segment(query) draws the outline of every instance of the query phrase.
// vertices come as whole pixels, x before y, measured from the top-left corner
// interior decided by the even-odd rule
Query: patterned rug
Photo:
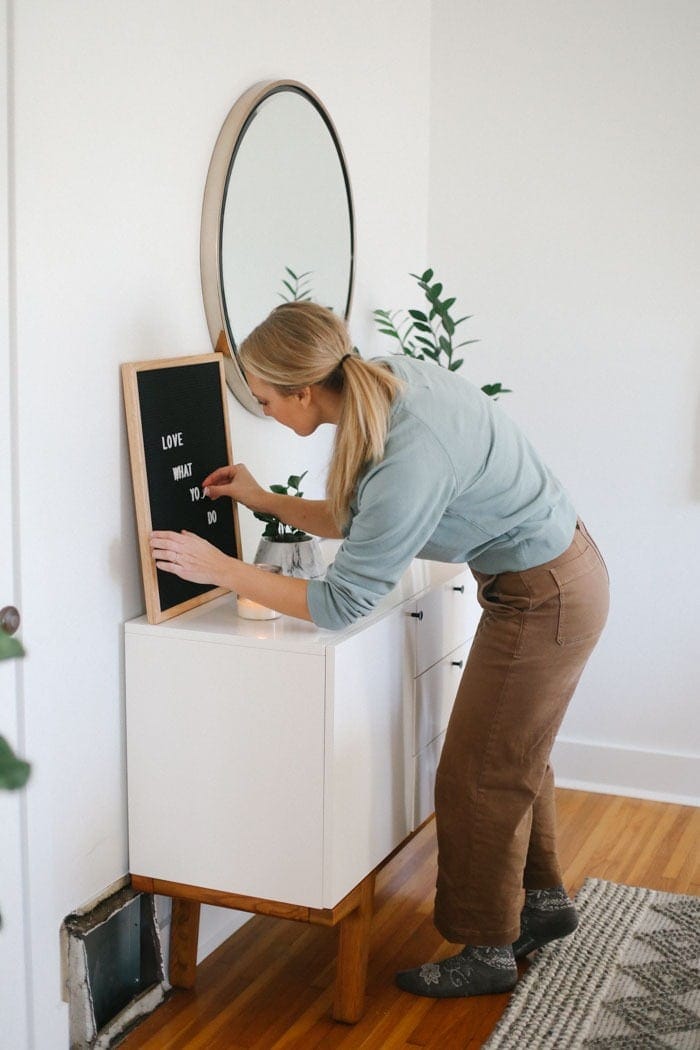
[[[576,898],[581,924],[572,936],[543,947],[518,983],[504,1015],[484,1047],[493,1050],[653,1050],[700,1050],[700,897],[676,895],[588,878]]]

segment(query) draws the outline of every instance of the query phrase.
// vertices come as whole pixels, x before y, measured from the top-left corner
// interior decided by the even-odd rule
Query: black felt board
[[[159,622],[222,593],[220,588],[187,582],[172,574],[155,569],[148,544],[151,530],[189,531],[198,534],[229,555],[239,557],[238,524],[235,506],[226,497],[213,502],[204,496],[200,482],[213,470],[232,461],[229,437],[222,362],[219,354],[122,366],[142,565],[149,622]]]

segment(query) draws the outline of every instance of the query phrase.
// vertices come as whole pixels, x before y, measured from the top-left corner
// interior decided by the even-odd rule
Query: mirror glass
[[[205,193],[202,233],[202,278],[207,319],[214,345],[224,352],[228,384],[245,406],[260,415],[259,407],[249,391],[236,360],[237,346],[276,304],[295,298],[313,299],[347,318],[351,299],[354,262],[354,231],[351,193],[345,163],[335,129],[318,98],[297,82],[277,82],[252,89],[231,111],[216,146]]]

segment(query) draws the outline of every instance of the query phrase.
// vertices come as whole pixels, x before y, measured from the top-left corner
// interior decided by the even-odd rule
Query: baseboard
[[[700,806],[698,787],[700,783],[700,756],[620,747],[594,742],[560,738],[555,743],[552,758],[556,781],[559,786],[695,806]]]

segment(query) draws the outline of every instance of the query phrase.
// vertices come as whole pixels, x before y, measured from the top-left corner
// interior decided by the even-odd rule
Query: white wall
[[[608,627],[567,716],[556,754],[560,781],[590,781],[634,794],[697,798],[699,738],[698,583],[700,579],[700,117],[700,6],[693,0],[541,0],[527,5],[516,0],[434,0],[430,236],[431,260],[468,313],[475,314],[469,332],[482,340],[471,352],[468,368],[479,381],[502,379],[516,391],[502,403],[523,425],[566,486],[606,555],[612,579],[612,610]]]
[[[253,82],[282,76],[302,80],[326,102],[345,148],[357,209],[357,277],[352,328],[356,342],[367,343],[373,307],[404,297],[402,277],[425,254],[428,198],[429,8],[425,0],[331,4],[316,0],[197,0],[125,0],[24,0],[9,6],[14,23],[8,44],[14,73],[13,137],[8,159],[16,192],[16,252],[9,261],[16,280],[14,360],[18,384],[20,500],[18,505],[23,636],[29,653],[21,669],[26,751],[35,765],[27,800],[29,944],[32,962],[33,1029],[27,1045],[38,1050],[66,1047],[66,1008],[60,998],[59,929],[62,918],[127,872],[123,722],[122,623],[143,611],[119,374],[120,362],[210,351],[199,283],[198,240],[202,194],[211,151],[229,107]],[[308,495],[319,494],[328,448],[327,434],[302,443],[230,403],[234,452],[267,484],[309,467]],[[243,521],[246,552],[251,557],[260,526],[249,517]]]

